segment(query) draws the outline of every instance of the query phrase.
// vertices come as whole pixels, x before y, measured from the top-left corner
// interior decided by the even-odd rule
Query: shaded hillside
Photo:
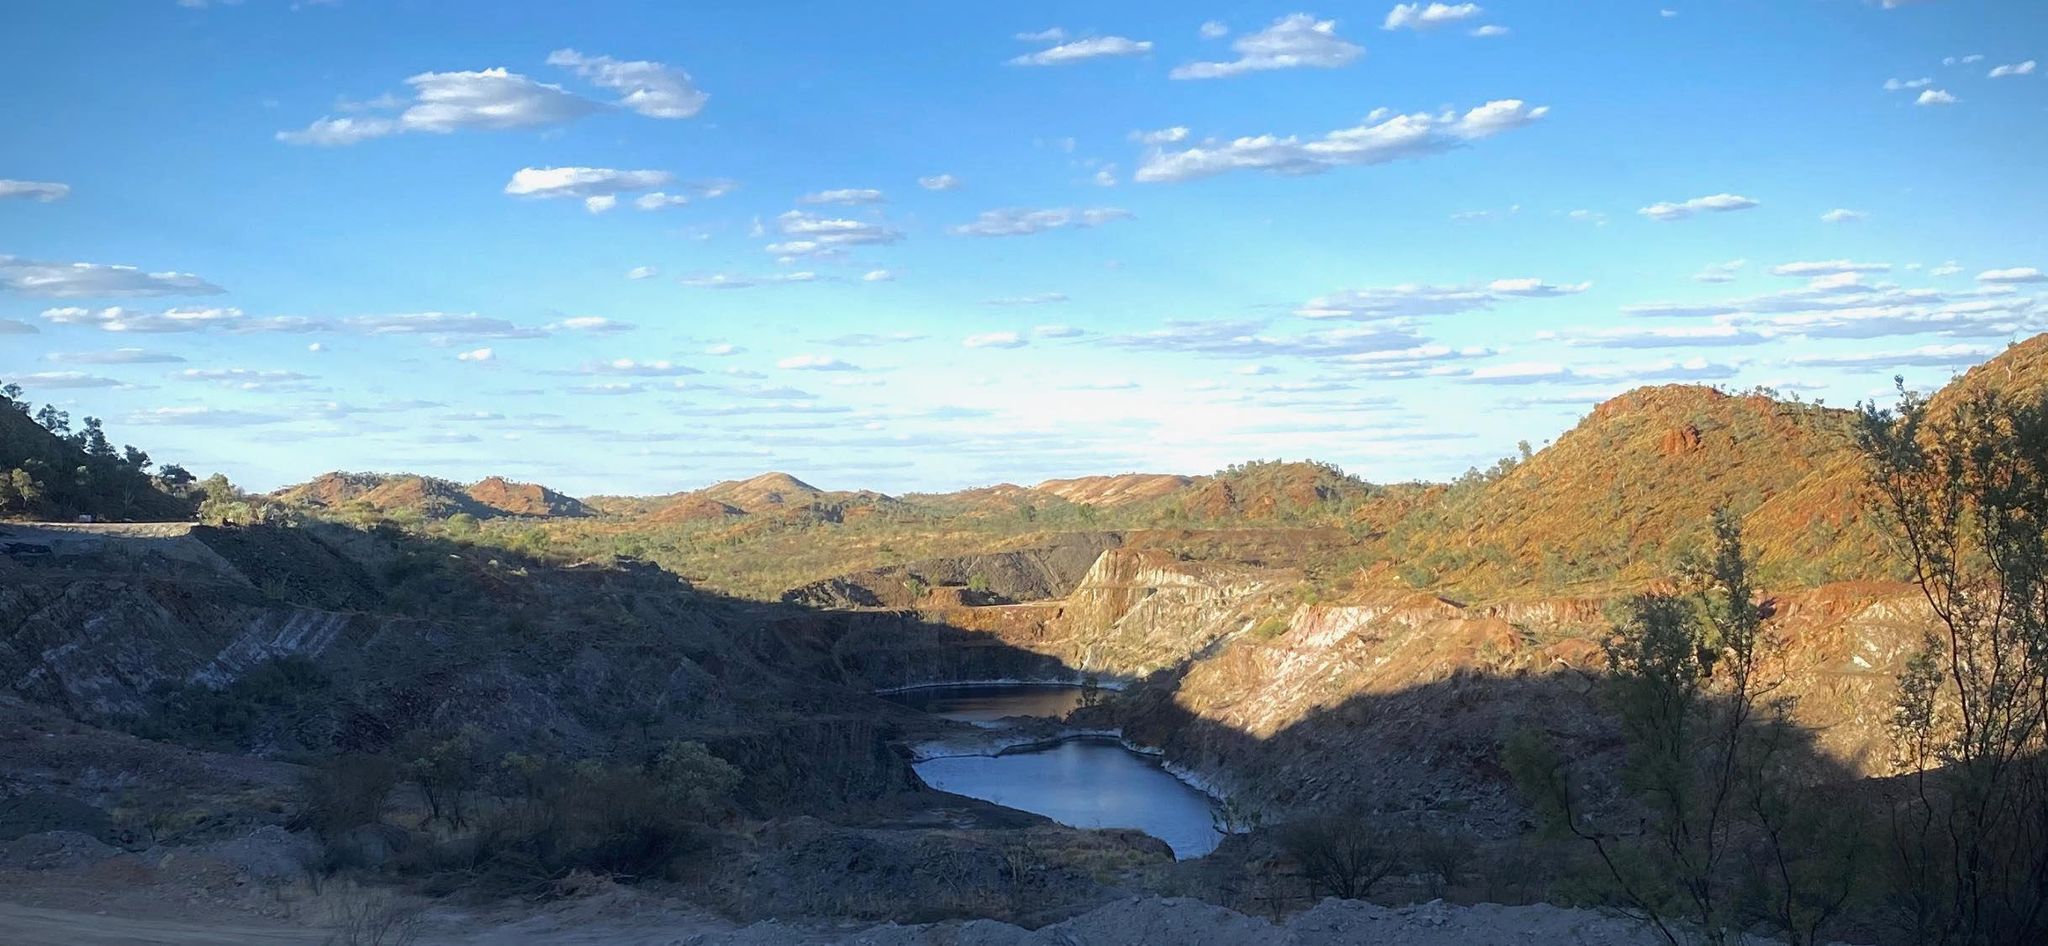
[[[13,389],[0,398],[0,519],[73,519],[83,515],[105,520],[160,521],[190,519],[196,506],[193,500],[166,492],[164,483],[149,475],[149,456],[131,446],[116,451],[95,418],[86,418],[81,429],[71,432],[68,416],[47,406],[41,413],[43,423],[29,414],[29,404]],[[166,468],[178,489],[190,484],[190,477],[177,467]]]

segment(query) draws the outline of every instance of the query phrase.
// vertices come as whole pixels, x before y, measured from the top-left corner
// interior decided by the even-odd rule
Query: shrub
[[[310,828],[323,838],[334,838],[360,827],[379,823],[390,794],[398,782],[398,767],[389,757],[370,754],[345,754],[328,759],[312,767],[301,776],[301,807],[293,820],[294,827]]]
[[[1372,828],[1361,814],[1325,814],[1289,824],[1282,833],[1280,842],[1297,863],[1311,891],[1344,899],[1363,899],[1380,882],[1400,868],[1401,856],[1398,843],[1389,836]]]

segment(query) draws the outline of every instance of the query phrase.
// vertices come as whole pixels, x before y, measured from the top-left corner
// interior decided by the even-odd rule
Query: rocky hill
[[[271,497],[284,504],[317,510],[340,512],[355,508],[390,516],[414,516],[430,520],[465,514],[481,519],[508,516],[530,518],[580,517],[591,514],[581,501],[536,484],[521,483],[493,476],[466,487],[441,478],[409,474],[350,473],[337,471],[324,474],[308,482],[276,491]]]

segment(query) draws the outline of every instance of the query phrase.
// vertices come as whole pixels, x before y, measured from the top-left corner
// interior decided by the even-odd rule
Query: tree
[[[1858,442],[1868,464],[1872,498],[1931,614],[1921,649],[1902,674],[1894,727],[1905,777],[1893,802],[1890,848],[1894,901],[1914,935],[1927,941],[1995,944],[2048,942],[2048,530],[2048,396],[2018,401],[1987,388],[1968,390],[1941,412],[1900,382],[1897,408],[1861,407]]]
[[[175,490],[182,490],[195,482],[195,477],[186,468],[176,464],[167,464],[159,469],[158,478],[165,486]]]
[[[45,404],[35,415],[36,422],[50,432],[59,436],[67,436],[70,432],[70,421],[68,413],[57,409],[54,405]]]
[[[1789,701],[1770,697],[1775,684],[1761,679],[1763,620],[1737,518],[1723,509],[1713,517],[1715,548],[1712,558],[1686,568],[1689,594],[1644,594],[1629,603],[1604,647],[1609,669],[1600,687],[1628,743],[1622,786],[1642,817],[1636,831],[1612,829],[1580,809],[1560,754],[1537,738],[1522,736],[1509,746],[1509,767],[1556,824],[1592,847],[1606,875],[1611,898],[1674,946],[1694,936],[1712,944],[1737,940],[1752,923],[1767,922],[1795,946],[1819,942],[1853,896],[1861,838],[1853,812],[1816,799],[1792,760],[1801,736],[1789,721]]]

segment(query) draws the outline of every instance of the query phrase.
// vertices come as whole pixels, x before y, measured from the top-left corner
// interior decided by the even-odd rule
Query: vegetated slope
[[[1525,588],[1557,589],[1583,583],[1639,583],[1668,573],[1674,557],[1702,548],[1712,512],[1723,507],[1756,520],[1746,531],[1768,574],[1809,584],[1882,572],[1876,536],[1862,516],[1848,411],[1775,399],[1763,393],[1730,394],[1694,385],[1643,387],[1606,401],[1556,442],[1500,473],[1470,475],[1391,524],[1383,547],[1390,564],[1412,586],[1451,588],[1482,595]]]
[[[1933,395],[1929,406],[1937,415],[1949,411],[1967,394],[1981,390],[1994,390],[2008,398],[2024,400],[2037,399],[2048,393],[2048,332],[2013,344],[1997,356],[1971,369]]]
[[[465,490],[471,498],[505,514],[526,517],[579,517],[589,515],[590,511],[581,501],[541,485],[511,481],[499,476],[491,476],[472,485]]]
[[[97,452],[46,429],[26,412],[26,403],[0,397],[0,518],[70,519],[87,515],[100,519],[157,521],[190,519],[194,511],[191,501],[169,494],[124,454],[116,454],[99,434]]]

